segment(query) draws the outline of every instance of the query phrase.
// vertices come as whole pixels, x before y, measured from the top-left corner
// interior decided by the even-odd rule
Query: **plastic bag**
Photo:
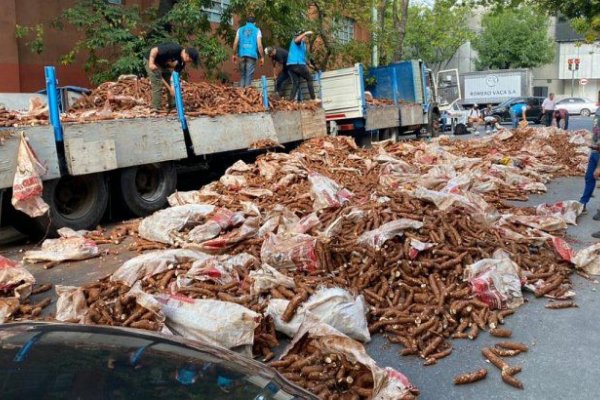
[[[197,243],[201,243],[216,237],[223,231],[243,223],[245,218],[242,212],[233,212],[225,208],[218,208],[204,224],[195,227],[188,233],[187,240]]]
[[[254,329],[259,325],[260,315],[253,311],[236,303],[207,299],[193,299],[181,296],[171,296],[162,294],[153,297],[160,303],[162,314],[166,317],[165,324],[172,332],[188,339],[198,340],[213,345],[250,352],[254,341]]]
[[[253,167],[249,165],[242,160],[238,160],[225,171],[225,175],[230,175],[235,172],[248,172],[252,171]]]
[[[211,281],[221,285],[225,285],[234,282],[239,282],[240,278],[236,269],[238,267],[243,269],[255,267],[259,265],[259,260],[255,257],[246,253],[242,253],[233,256],[229,255],[215,256],[199,260],[194,262],[188,271],[185,276],[192,279],[202,281]]]
[[[201,195],[200,191],[187,191],[185,192],[176,192],[172,194],[167,198],[169,206],[173,207],[176,206],[181,206],[189,204],[197,204],[202,203],[200,199],[202,195]]]
[[[83,322],[83,320],[88,311],[87,302],[82,288],[80,287],[56,285],[55,290],[58,297],[56,305],[56,313],[55,317],[58,321]]]
[[[353,195],[352,192],[342,188],[334,181],[324,176],[314,172],[311,172],[308,177],[309,181],[311,184],[311,196],[314,201],[312,210],[317,211],[328,208],[337,208],[348,202]]]
[[[410,248],[409,253],[408,255],[410,259],[416,259],[417,257],[421,252],[431,248],[435,246],[437,244],[431,243],[426,243],[415,239],[411,239],[410,242]]]
[[[139,235],[144,239],[171,245],[175,244],[173,234],[180,231],[185,227],[199,224],[210,214],[215,211],[215,206],[206,204],[190,204],[186,205],[173,207],[158,211],[152,215],[143,219],[139,226]]]
[[[227,175],[227,174],[222,176],[219,180],[220,183],[228,189],[233,190],[239,190],[247,186],[247,181],[245,177],[240,175]]]
[[[274,268],[266,264],[262,264],[262,266],[257,270],[250,271],[249,276],[249,280],[251,283],[251,292],[254,294],[258,294],[270,291],[269,290],[278,286],[283,286],[291,289],[295,287],[294,279],[279,272]]]
[[[303,322],[306,314],[310,313],[323,322],[354,339],[364,342],[370,342],[370,335],[366,318],[367,308],[362,294],[356,297],[346,290],[339,288],[321,288],[299,307],[292,320],[287,323],[280,320],[289,302],[288,300],[272,298],[269,302],[266,313],[273,317],[276,329],[290,337],[295,335]]]
[[[259,159],[256,163],[257,166],[259,171],[259,175],[265,178],[265,180],[270,181],[273,179],[277,172],[278,167],[276,163],[267,161],[263,159]]]
[[[466,267],[464,273],[464,279],[468,281],[471,286],[472,292],[483,302],[489,305],[491,309],[502,309],[507,307],[513,309],[518,307],[524,303],[521,287],[522,287],[521,271],[519,266],[511,260],[509,255],[505,252],[501,250],[496,250],[491,259],[483,259]]]
[[[278,269],[284,269],[313,272],[320,268],[315,249],[317,240],[313,237],[305,234],[291,234],[275,235],[271,234],[263,243],[261,249],[261,261]]]
[[[13,190],[11,202],[15,209],[21,211],[31,217],[37,217],[41,216],[47,212],[49,207],[42,198],[43,190],[43,185],[41,177],[47,172],[47,168],[40,162],[32,148],[30,146],[23,132],[20,132],[20,142],[17,155],[17,162],[15,174],[13,182]]]
[[[20,264],[7,258],[0,256],[0,296],[12,297],[23,300],[28,298],[31,294],[32,288],[36,281],[33,275]]]
[[[228,248],[233,246],[238,243],[256,235],[259,229],[260,219],[259,217],[252,217],[246,219],[240,227],[222,236],[204,242],[200,244],[193,244],[187,245],[199,250],[214,253],[222,252]]]
[[[320,321],[314,316],[308,315],[293,339],[284,351],[281,357],[282,358],[292,351],[297,344],[303,343],[305,339],[313,339],[312,342],[318,349],[328,353],[343,354],[352,362],[356,362],[362,364],[372,371],[374,385],[373,392],[373,400],[398,400],[404,398],[414,386],[409,382],[408,378],[399,372],[390,368],[381,368],[376,363],[368,354],[362,344],[355,340],[348,337],[334,328]]]
[[[246,187],[239,190],[240,194],[251,197],[257,198],[261,198],[273,196],[273,192],[270,190],[262,188],[252,187]]]
[[[562,231],[567,229],[567,224],[561,217],[535,215],[531,216],[525,215],[511,215],[504,215],[501,219],[501,223],[508,222],[516,223],[547,232]]]
[[[536,208],[536,214],[540,216],[550,216],[563,219],[567,224],[576,225],[577,217],[583,212],[583,205],[578,201],[570,200],[555,203],[553,204],[547,203],[538,205]]]
[[[42,244],[40,250],[31,250],[26,252],[22,260],[31,263],[44,262],[58,262],[79,260],[83,260],[99,256],[100,252],[98,247],[94,241],[77,235],[71,235],[72,230],[62,232],[68,236],[55,239],[46,239]]]
[[[374,230],[365,232],[357,238],[357,244],[367,246],[375,250],[380,249],[385,243],[387,241],[397,236],[401,236],[404,234],[404,230],[409,229],[418,229],[422,228],[423,224],[421,221],[412,220],[410,219],[402,218],[382,225],[378,228]]]
[[[572,260],[576,267],[591,275],[600,275],[600,243],[597,243],[580,251],[576,254]]]
[[[111,282],[119,282],[131,287],[139,280],[162,273],[174,266],[178,264],[192,261],[192,262],[209,259],[213,256],[201,252],[187,249],[169,249],[167,250],[160,250],[149,252],[131,259],[122,264],[110,277]]]

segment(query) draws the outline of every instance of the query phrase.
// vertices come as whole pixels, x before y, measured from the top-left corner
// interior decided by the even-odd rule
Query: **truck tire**
[[[134,215],[141,217],[148,215],[164,207],[167,203],[167,197],[175,191],[177,182],[177,172],[173,162],[165,162],[131,167],[123,170],[120,175],[120,187],[123,202]]]
[[[80,176],[65,176],[57,179],[44,182],[43,200],[49,205],[49,212],[43,216],[31,220],[34,224],[27,223],[16,230],[23,230],[31,236],[55,236],[57,230],[63,227],[68,227],[75,230],[95,228],[100,222],[106,211],[109,200],[109,192],[107,183],[103,174],[92,174]],[[21,213],[23,218],[30,218]],[[22,224],[23,219],[19,218]]]

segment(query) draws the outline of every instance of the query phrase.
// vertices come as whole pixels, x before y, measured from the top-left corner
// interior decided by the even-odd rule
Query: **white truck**
[[[464,73],[460,74],[461,90],[464,97],[463,102],[464,105],[470,105],[477,104],[481,105],[488,104],[498,104],[513,97],[527,97],[532,95],[533,89],[533,81],[531,69],[508,69],[506,70],[493,70]]]

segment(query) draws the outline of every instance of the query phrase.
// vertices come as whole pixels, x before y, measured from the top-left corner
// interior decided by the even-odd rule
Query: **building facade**
[[[559,98],[571,96],[589,98],[593,100],[597,100],[600,87],[600,42],[592,44],[586,44],[582,42],[582,38],[574,32],[568,21],[560,18],[551,18],[548,35],[555,40],[555,56],[552,62],[544,66],[532,69],[533,81],[533,94],[537,96],[546,96],[550,93],[555,93]],[[469,42],[462,45],[449,62],[446,68],[456,68],[460,73],[476,71],[475,62],[477,54]],[[481,19],[486,10],[477,9],[468,24],[476,33],[481,31]],[[568,68],[568,60],[576,58],[580,59],[579,70],[571,72]]]

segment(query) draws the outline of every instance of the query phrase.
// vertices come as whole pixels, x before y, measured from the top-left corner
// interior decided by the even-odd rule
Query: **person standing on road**
[[[510,107],[510,112],[512,124],[512,126],[515,130],[518,127],[519,121],[520,116],[525,123],[527,121],[526,112],[530,107],[528,104],[522,103],[518,103]]]
[[[255,17],[251,14],[247,19],[246,24],[238,29],[236,35],[233,46],[234,55],[233,56],[233,63],[239,63],[241,76],[240,85],[243,89],[251,85],[256,67],[257,60],[259,60],[261,67],[264,63],[262,40],[262,32],[255,24]]]
[[[543,101],[542,106],[542,113],[545,118],[545,126],[549,128],[552,124],[554,113],[556,106],[555,96],[554,93],[550,93],[548,97]]]
[[[157,111],[161,109],[162,99],[162,93],[163,85],[167,90],[168,109],[174,108],[174,96],[175,92],[170,80],[173,71],[180,73],[185,68],[186,64],[192,63],[197,68],[199,61],[199,53],[195,48],[189,47],[185,49],[176,43],[165,43],[151,49],[145,62],[146,71],[151,83],[152,93],[152,108]]]
[[[595,115],[593,122],[591,151],[589,157],[588,164],[585,176],[585,186],[583,194],[579,201],[583,206],[583,211],[587,212],[587,205],[594,191],[596,185],[596,181],[600,176],[600,171],[598,170],[598,166],[600,158],[600,109],[597,109]],[[593,218],[595,220],[600,220],[600,211],[599,209]],[[596,232],[592,236],[600,239],[600,232]],[[599,103],[600,101],[600,92],[599,94]]]
[[[272,62],[275,69],[276,80],[275,85],[275,89],[277,93],[280,97],[284,97],[284,92],[283,88],[285,83],[290,77],[287,67],[288,51],[279,47],[267,47],[265,50],[266,55],[270,57]]]
[[[561,129],[568,130],[569,120],[569,112],[565,109],[561,108],[554,111],[554,119],[556,120],[556,124],[557,128],[561,128],[560,125],[561,121],[563,121],[564,125]]]
[[[313,31],[306,31],[299,34],[291,41],[288,54],[287,67],[293,84],[292,93],[290,97],[292,101],[296,100],[300,86],[300,78],[306,80],[308,88],[309,94],[312,100],[316,99],[313,83],[313,79],[307,65],[307,54],[306,37],[312,35]],[[314,62],[310,59],[311,66],[315,67]]]

